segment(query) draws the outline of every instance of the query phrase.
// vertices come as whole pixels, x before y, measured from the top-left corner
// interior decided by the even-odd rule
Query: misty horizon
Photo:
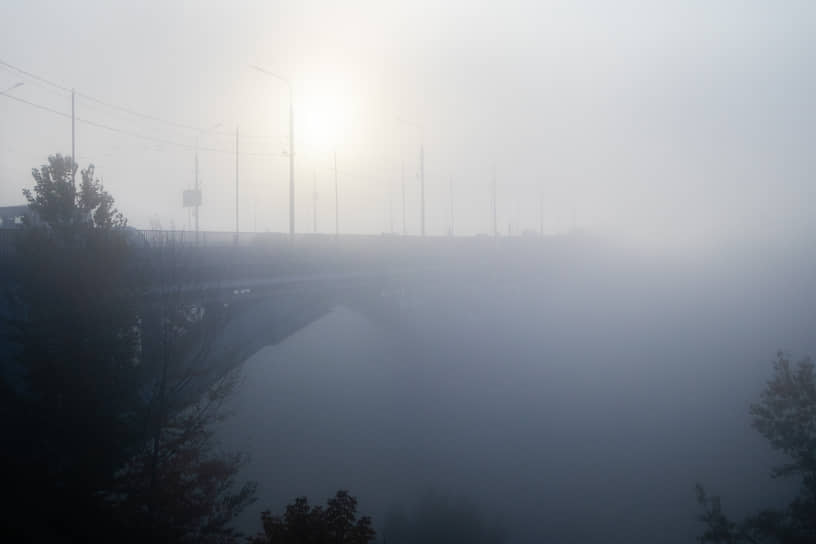
[[[334,153],[338,160],[341,232],[364,234],[402,231],[402,173],[404,164],[406,232],[420,234],[419,152],[424,147],[427,234],[444,235],[450,230],[450,187],[452,178],[456,234],[492,234],[491,182],[496,171],[498,231],[563,233],[577,227],[652,247],[690,247],[734,241],[747,236],[772,240],[803,236],[813,225],[806,207],[811,155],[800,144],[814,118],[809,100],[814,83],[808,57],[814,11],[808,2],[793,2],[781,7],[750,3],[656,5],[634,1],[605,6],[587,3],[512,3],[500,9],[491,3],[393,4],[359,2],[337,7],[318,2],[242,4],[230,9],[216,3],[114,7],[73,5],[85,18],[81,37],[59,24],[45,3],[9,3],[1,47],[0,88],[25,83],[8,95],[70,116],[70,89],[76,89],[78,165],[92,164],[135,226],[191,229],[180,195],[194,184],[196,138],[199,146],[202,194],[201,229],[234,230],[234,143],[236,127],[241,133],[240,231],[288,232],[288,93],[285,85],[251,68],[256,64],[291,79],[294,93],[296,231],[311,233],[315,184],[320,232],[334,232]],[[31,168],[56,151],[70,156],[70,119],[2,95],[0,202],[18,205]],[[39,40],[26,40],[25,31],[40,27]],[[17,67],[58,87],[11,69]]]
[[[270,544],[488,544],[649,542],[727,544],[800,544],[816,540],[816,370],[816,229],[814,169],[816,2],[588,0],[201,1],[127,2],[5,0],[0,21],[0,413],[4,429],[2,475],[10,490],[0,529],[9,542],[202,542]]]

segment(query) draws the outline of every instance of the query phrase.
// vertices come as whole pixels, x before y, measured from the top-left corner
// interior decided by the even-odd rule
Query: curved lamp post
[[[288,153],[290,168],[289,193],[289,225],[290,241],[294,243],[295,227],[294,190],[294,158],[295,154],[294,145],[294,138],[293,89],[290,80],[270,71],[255,65],[249,65],[254,69],[265,74],[281,81],[287,85],[289,93],[289,148]]]

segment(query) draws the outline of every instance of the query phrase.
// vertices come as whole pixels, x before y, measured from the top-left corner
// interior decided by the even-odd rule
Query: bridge
[[[197,241],[194,232],[128,230],[128,242],[132,249],[134,273],[141,288],[138,294],[145,357],[157,356],[161,327],[169,307],[186,307],[191,315],[188,325],[201,341],[184,352],[182,367],[195,370],[196,380],[189,392],[196,394],[264,347],[276,344],[342,304],[380,323],[400,313],[400,305],[412,298],[412,292],[443,277],[466,281],[475,274],[498,270],[511,274],[523,267],[530,267],[536,256],[559,254],[559,238],[504,237],[451,237],[298,235],[293,242],[285,234],[243,233],[236,238],[234,233],[201,232]],[[0,235],[0,264],[6,270],[13,269],[16,243],[20,243],[18,231],[6,231]]]
[[[207,340],[206,349],[191,350],[183,364],[198,371],[197,385],[189,389],[195,394],[264,347],[276,344],[342,305],[369,317],[373,322],[384,323],[400,313],[400,305],[412,297],[411,291],[424,281],[461,262],[471,262],[475,269],[484,260],[486,245],[496,250],[496,241],[492,239],[423,238],[419,237],[300,235],[292,243],[286,234],[240,235],[237,244],[233,233],[201,233],[197,245],[188,233],[145,231],[132,243],[151,286],[143,295],[146,310],[155,313],[151,322],[159,322],[157,313],[169,296],[201,309],[201,320],[196,326]],[[183,277],[182,285],[166,278]]]

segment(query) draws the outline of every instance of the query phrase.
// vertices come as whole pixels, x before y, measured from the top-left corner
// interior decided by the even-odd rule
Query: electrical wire
[[[47,79],[32,73],[10,64],[0,59],[0,64],[20,74],[68,93],[72,90]]]
[[[132,116],[159,123],[178,129],[200,132],[204,130],[200,127],[170,120],[137,111],[127,107],[117,105],[97,98],[82,92],[74,90],[48,79],[18,67],[0,59],[0,65],[8,69],[46,85],[54,88],[69,94],[73,92],[76,96],[100,105]],[[242,135],[241,140],[275,140],[276,136],[246,135]],[[232,136],[232,132],[216,131],[213,133],[225,136]]]
[[[84,99],[109,108],[137,117],[151,121],[165,124],[177,128],[189,130],[197,132],[200,132],[204,129],[190,125],[167,120],[147,114],[141,113],[122,106],[118,106],[114,104],[98,99],[86,94],[77,91],[76,95]]]
[[[79,117],[75,117],[75,120],[90,126],[133,137],[162,144],[175,146],[192,150],[203,151],[234,155],[236,151],[184,143],[146,135],[86,119]],[[22,98],[7,94],[2,94],[3,97],[10,99],[67,119],[72,119],[71,115],[41,104],[35,103]],[[278,155],[273,153],[253,152],[239,152],[239,155],[250,156],[262,156],[273,157]]]

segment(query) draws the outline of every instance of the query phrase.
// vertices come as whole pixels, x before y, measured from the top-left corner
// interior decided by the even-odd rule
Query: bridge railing
[[[296,235],[294,245],[302,252],[318,252],[322,254],[340,251],[350,252],[375,249],[381,252],[409,253],[414,250],[437,250],[444,254],[454,242],[461,248],[475,246],[480,248],[486,244],[494,244],[499,241],[505,244],[530,244],[531,240],[521,237],[508,237],[502,240],[484,236],[458,237],[434,237],[402,236],[390,234],[344,234],[338,238],[331,234],[300,233]],[[288,234],[271,232],[242,232],[236,237],[235,231],[203,231],[140,229],[126,227],[125,232],[128,243],[137,248],[154,248],[172,245],[179,247],[202,248],[253,247],[273,252],[290,250],[292,245]],[[24,229],[0,229],[0,258],[13,260],[18,242],[24,234]]]

